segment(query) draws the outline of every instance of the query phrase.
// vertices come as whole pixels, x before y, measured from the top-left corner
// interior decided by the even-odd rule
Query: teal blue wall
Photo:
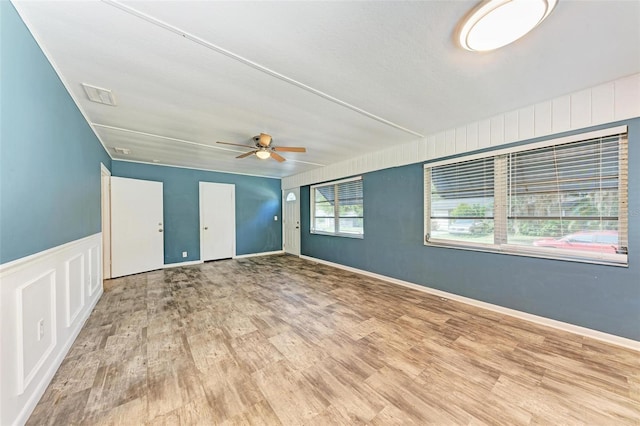
[[[235,184],[236,212],[236,255],[282,250],[281,205],[281,183],[279,179],[274,179],[173,167],[118,161],[113,161],[112,175],[115,176],[163,182],[164,222],[164,242],[165,264],[200,260],[199,205],[199,181]],[[180,256],[184,250],[188,252],[187,259]],[[278,216],[278,221],[274,221],[274,216]]]
[[[640,340],[640,166],[640,118],[622,123],[629,126],[629,268],[587,264],[444,248],[423,246],[423,164],[416,164],[363,174],[365,229],[364,240],[309,234],[309,186],[301,188],[301,250],[302,254],[396,278],[502,306],[633,339]]]
[[[110,159],[12,5],[7,1],[0,1],[0,47],[1,76],[0,103],[0,264],[60,245],[101,231],[100,206],[100,162],[110,167]]]

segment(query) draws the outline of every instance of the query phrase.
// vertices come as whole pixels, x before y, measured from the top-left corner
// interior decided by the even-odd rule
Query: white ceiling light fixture
[[[255,154],[258,158],[262,160],[270,158],[271,154],[269,151],[265,149],[260,149],[262,150],[258,150]]]
[[[541,23],[553,10],[557,4],[557,0],[485,0],[470,12],[460,28],[459,42],[462,47],[471,51],[490,51],[507,45],[519,39],[528,33]]]

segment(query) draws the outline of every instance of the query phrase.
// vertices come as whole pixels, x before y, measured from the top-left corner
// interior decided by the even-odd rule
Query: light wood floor
[[[640,425],[640,354],[591,340],[307,261],[290,256],[271,256],[209,263],[142,274],[105,282],[105,292],[28,422],[35,425],[50,424],[235,424],[290,425],[373,424],[506,425],[537,424]]]

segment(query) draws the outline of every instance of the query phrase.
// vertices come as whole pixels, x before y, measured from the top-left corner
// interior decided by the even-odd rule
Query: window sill
[[[606,255],[600,258],[579,257],[575,255],[562,255],[562,253],[553,253],[537,251],[524,247],[520,248],[513,246],[501,246],[501,247],[481,245],[461,245],[445,241],[432,241],[423,243],[428,247],[433,247],[490,253],[542,259],[558,261],[564,261],[578,263],[583,263],[628,268],[628,258],[624,255]],[[615,260],[616,256],[621,260]],[[623,256],[626,258],[623,262]]]
[[[311,230],[310,232],[311,234],[320,235],[339,237],[353,238],[356,239],[364,239],[364,234],[360,234],[338,233],[331,233],[327,232],[315,231]]]

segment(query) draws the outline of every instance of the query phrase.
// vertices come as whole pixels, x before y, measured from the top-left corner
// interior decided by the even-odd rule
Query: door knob
[[[204,227],[204,230],[208,230],[208,227]]]
[[[163,229],[159,229],[158,232],[163,232]]]

